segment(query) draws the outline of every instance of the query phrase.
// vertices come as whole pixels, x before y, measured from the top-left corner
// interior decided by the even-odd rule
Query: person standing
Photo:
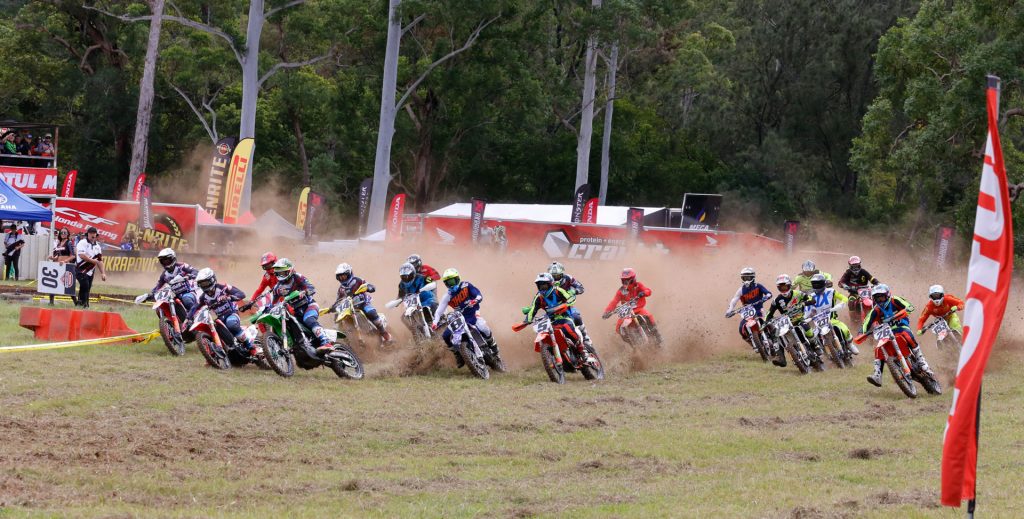
[[[76,255],[77,279],[80,288],[77,305],[88,308],[91,289],[95,271],[99,271],[102,280],[107,281],[102,256],[102,249],[97,239],[99,231],[94,227],[88,227],[84,240],[79,241],[76,247]]]
[[[12,221],[7,228],[8,232],[4,234],[4,250],[3,254],[4,260],[4,272],[6,279],[10,279],[17,281],[20,273],[19,264],[21,249],[24,245],[24,241],[16,226]]]

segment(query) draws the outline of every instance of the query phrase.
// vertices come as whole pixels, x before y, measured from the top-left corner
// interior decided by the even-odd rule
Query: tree
[[[132,147],[132,155],[128,185],[130,190],[135,184],[137,179],[145,169],[147,160],[150,123],[152,116],[153,99],[155,95],[154,86],[157,56],[159,49],[164,0],[148,0],[153,17],[150,24],[145,60],[144,69],[139,89],[139,99],[136,120],[135,135]]]
[[[597,63],[597,34],[591,34],[587,40],[584,69],[584,75],[580,122],[578,137],[576,176],[576,189],[588,182],[594,114],[596,73]],[[603,0],[592,0],[592,6],[595,10],[600,8]]]

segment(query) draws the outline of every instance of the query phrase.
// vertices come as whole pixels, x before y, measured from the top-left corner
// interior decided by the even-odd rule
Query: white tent
[[[521,220],[543,222],[570,223],[573,205],[517,204],[499,204],[487,204],[484,214],[485,218],[509,220]],[[597,212],[597,225],[625,225],[628,207],[616,206],[600,206]],[[471,203],[455,203],[432,212],[428,215],[435,216],[469,217],[471,213]],[[655,208],[643,207],[645,216],[666,209],[662,207]]]

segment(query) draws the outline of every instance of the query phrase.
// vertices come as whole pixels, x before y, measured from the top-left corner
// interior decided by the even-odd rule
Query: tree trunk
[[[148,152],[148,140],[153,107],[155,70],[160,40],[164,0],[150,0],[150,6],[153,16],[151,20],[143,73],[140,85],[136,124],[129,175],[128,194],[142,172],[146,169]]]
[[[261,34],[265,19],[264,8],[264,0],[250,0],[245,46],[242,62],[242,92],[240,122],[239,139],[251,138],[255,137],[255,124],[257,104],[259,89],[259,55]],[[240,214],[250,211],[250,203],[254,168],[250,165],[245,181],[240,206]]]
[[[303,186],[307,187],[311,186],[311,180],[309,166],[308,157],[304,141],[304,136],[301,127],[300,119],[297,113],[292,109],[290,115],[292,120],[293,128],[297,144],[302,171]]]
[[[395,130],[397,79],[399,50],[402,28],[398,10],[402,0],[390,0],[389,5],[387,38],[378,131],[372,191],[367,226],[367,234],[373,234],[383,229],[386,202],[391,178],[390,171],[390,160],[392,143]]]
[[[614,101],[616,93],[616,82],[618,62],[618,55],[619,51],[618,42],[613,42],[610,57],[608,64],[608,74],[607,97],[602,142],[601,167],[601,172],[599,194],[599,205],[606,205],[607,188],[610,165],[610,150],[614,105]]]
[[[574,191],[588,182],[591,145],[593,126],[596,68],[597,54],[596,50],[597,44],[597,35],[591,35],[587,42],[584,82],[581,111],[581,120],[579,128],[577,156],[576,181]],[[593,8],[601,7],[602,0],[592,0]]]

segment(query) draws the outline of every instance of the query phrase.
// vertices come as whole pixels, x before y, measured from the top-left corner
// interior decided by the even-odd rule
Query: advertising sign
[[[138,239],[141,248],[157,250],[167,247],[173,248],[177,251],[192,249],[196,234],[198,206],[152,203],[152,229],[144,229],[139,225],[141,204],[127,201],[58,198],[54,210],[54,224],[56,228],[67,227],[72,234],[85,232],[88,227],[93,226],[97,228],[100,240],[112,245],[118,245],[126,234],[131,233]]]
[[[229,167],[225,187],[225,192],[223,222],[227,224],[236,224],[240,213],[243,191],[250,168],[252,156],[254,151],[254,139],[248,138],[241,140],[235,148]]]
[[[212,153],[211,165],[207,175],[207,189],[203,204],[204,210],[219,220],[223,220],[223,210],[224,186],[229,165],[237,140],[232,137],[226,137],[217,142]]]
[[[37,283],[37,292],[46,294],[57,295],[66,295],[70,296],[75,294],[76,276],[76,270],[73,263],[63,264],[55,262],[45,261],[38,262]]]
[[[719,226],[719,218],[722,196],[717,194],[702,194],[686,193],[683,199],[681,228],[693,230],[717,230]]]
[[[39,168],[21,167],[0,165],[0,177],[7,183],[25,195],[45,197],[46,196],[56,196],[58,177],[56,168]]]

